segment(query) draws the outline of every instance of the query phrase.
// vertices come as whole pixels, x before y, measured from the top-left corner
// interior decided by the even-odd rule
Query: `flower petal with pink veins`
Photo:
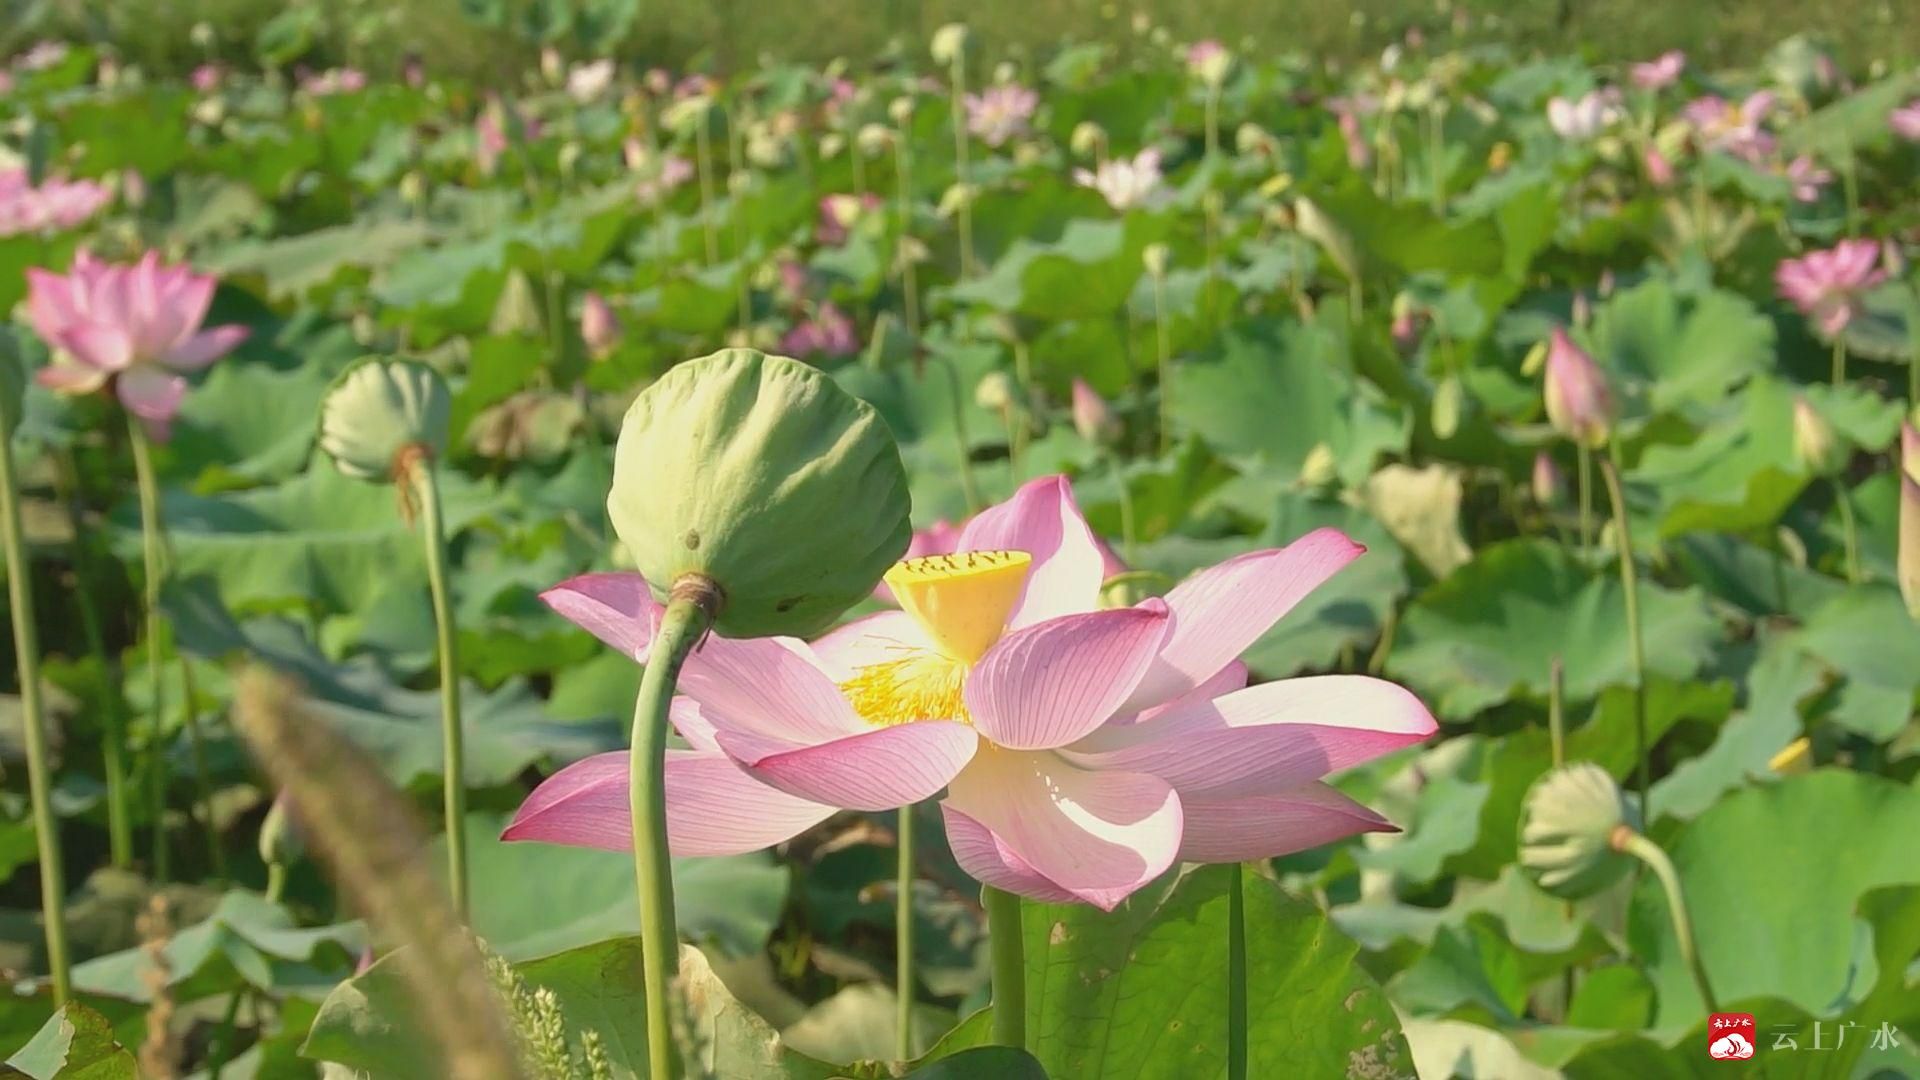
[[[1174,626],[1157,662],[1122,711],[1138,711],[1172,699],[1210,677],[1243,652],[1307,595],[1366,550],[1337,529],[1323,528],[1303,536],[1284,548],[1245,553],[1198,572],[1175,588],[1163,598],[1174,613]]]
[[[1267,683],[1166,713],[1149,722],[1103,729],[1061,753],[1084,768],[1149,772],[1169,782],[1184,795],[1217,797],[1286,790],[1430,737],[1437,728],[1432,716],[1416,696],[1396,684],[1364,676],[1316,676]]]
[[[116,392],[127,409],[143,420],[164,424],[171,420],[177,412],[186,392],[186,380],[182,377],[151,366],[141,366],[121,373],[116,380]]]
[[[720,753],[717,737],[717,727],[703,712],[698,702],[684,696],[675,696],[669,704],[669,723],[695,749]]]
[[[763,849],[784,841],[827,818],[836,808],[799,799],[754,780],[723,754],[689,750],[666,751],[667,826],[670,852],[677,857],[732,855]],[[570,765],[543,782],[521,806],[501,836],[507,841],[534,841],[622,852],[632,852],[627,751],[599,754]]]
[[[557,613],[621,653],[639,662],[645,662],[662,610],[643,577],[636,573],[606,572],[584,574],[564,581],[540,594],[540,599]]]
[[[1357,833],[1399,831],[1391,822],[1325,784],[1315,782],[1284,792],[1221,799],[1183,796],[1184,828],[1179,856],[1182,861],[1205,863],[1231,863],[1272,858],[1316,847]]]
[[[1019,750],[1044,750],[1073,743],[1103,725],[1132,693],[1153,662],[1168,631],[1169,618],[1165,605],[1155,601],[1136,607],[1063,616],[1008,633],[988,651],[968,676],[963,694],[972,720],[981,735],[1001,746]]]
[[[45,340],[55,344],[63,337],[66,330],[82,320],[76,284],[79,272],[68,278],[37,267],[26,269],[29,291],[27,303],[29,317],[37,333]]]
[[[1078,509],[1066,478],[1052,475],[1026,483],[1008,500],[982,511],[966,524],[956,548],[961,552],[1002,550],[1023,551],[1031,554],[1032,562],[1022,595],[1009,618],[1009,628],[1018,628],[1063,615],[1088,612],[1097,609],[1104,561],[1092,533]]]
[[[914,653],[930,651],[936,647],[915,618],[902,611],[884,611],[853,620],[834,629],[811,643],[811,651],[826,672],[839,683],[849,680],[860,668],[903,658]]]
[[[947,840],[954,857],[965,872],[979,882],[1026,898],[1045,903],[1075,903],[1079,898],[1044,877],[1008,848],[987,828],[944,802],[941,807],[946,827]]]
[[[187,336],[159,358],[160,362],[178,371],[196,371],[226,355],[248,338],[249,330],[246,326],[230,325],[214,328]]]
[[[1169,784],[1149,774],[1119,771],[1097,773],[1079,768],[1052,751],[1012,751],[983,746],[970,765],[952,781],[944,807],[966,816],[992,833],[1018,863],[1079,899],[1108,911],[1170,867],[1178,855],[1182,826],[1181,800]]]
[[[974,755],[980,740],[971,727],[955,721],[935,720],[892,725],[822,743],[791,749],[776,748],[751,735],[718,728],[719,746],[743,765],[754,777],[796,796],[845,808],[872,811],[889,810],[927,799],[946,787]]]
[[[1122,716],[1113,721],[1114,726],[1145,723],[1173,711],[1198,705],[1246,688],[1249,681],[1250,671],[1242,661],[1234,660],[1192,689],[1168,702],[1143,711],[1131,717]]]

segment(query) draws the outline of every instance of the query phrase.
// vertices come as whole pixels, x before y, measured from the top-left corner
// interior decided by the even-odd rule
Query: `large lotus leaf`
[[[929,341],[927,354],[910,365],[899,365],[876,371],[863,365],[841,367],[834,374],[841,387],[868,402],[880,413],[899,446],[913,490],[917,526],[924,527],[941,517],[957,522],[970,514],[960,477],[961,458],[972,456],[976,448],[1005,441],[1004,429],[998,415],[978,406],[973,390],[984,375],[997,368],[998,349],[981,343],[967,344],[940,338]],[[983,498],[1002,498],[1011,490],[1005,468],[980,463],[973,468]]]
[[[1436,1077],[1498,1077],[1502,1080],[1556,1080],[1561,1074],[1532,1062],[1501,1032],[1463,1020],[1421,1018],[1408,1019],[1403,1029],[1410,1047],[1417,1075]]]
[[[1388,203],[1363,184],[1350,183],[1338,190],[1314,195],[1314,205],[1356,245],[1363,265],[1380,262],[1409,273],[1428,270],[1475,276],[1495,276],[1503,272],[1506,258],[1501,228],[1488,218],[1448,220],[1436,217],[1428,208],[1412,202]]]
[[[332,979],[349,971],[366,944],[366,935],[358,922],[315,928],[302,928],[286,909],[255,894],[235,890],[224,895],[206,920],[175,931],[165,945],[168,993],[177,1002],[187,1002],[248,986],[278,993],[324,997]],[[90,960],[73,967],[73,985],[79,992],[137,1002],[152,1000],[152,960],[143,945]]]
[[[1544,699],[1552,661],[1564,661],[1566,700],[1573,704],[1592,697],[1605,687],[1632,683],[1623,590],[1614,574],[1585,571],[1566,551],[1543,541],[1519,539],[1481,549],[1473,560],[1422,594],[1405,613],[1388,665],[1389,675],[1409,682],[1447,720],[1466,720],[1483,709],[1522,694]],[[1639,601],[1648,673],[1678,679],[1689,677],[1707,658],[1720,628],[1698,589],[1672,590],[1644,580],[1639,583]]]
[[[1909,100],[1920,86],[1920,76],[1909,70],[1897,70],[1891,75],[1820,108],[1793,123],[1781,135],[1783,150],[1791,154],[1810,154],[1823,161],[1839,163],[1850,162],[1858,151],[1881,151],[1894,142],[1894,134],[1888,122],[1889,114]]]
[[[1895,363],[1909,363],[1916,347],[1916,322],[1920,322],[1920,293],[1913,284],[1895,279],[1872,291],[1864,298],[1861,311],[1847,323],[1842,335],[1850,355]]]
[[[1764,996],[1777,997],[1813,1014],[1865,997],[1872,985],[1856,959],[1854,912],[1863,892],[1882,885],[1920,883],[1920,789],[1868,774],[1825,768],[1727,796],[1664,843],[1679,873],[1693,921],[1699,949],[1716,996],[1722,1001]],[[1658,883],[1648,875],[1636,891],[1628,928],[1634,951],[1649,967],[1657,992],[1656,1028],[1691,1025],[1704,1011],[1674,940],[1672,925]],[[1780,926],[1765,948],[1754,948],[1753,927]]]
[[[1581,338],[1613,380],[1615,390],[1629,411],[1638,406],[1657,413],[1687,404],[1714,404],[1741,380],[1772,368],[1774,361],[1774,324],[1747,299],[1725,290],[1688,287],[1667,274],[1653,274],[1638,284],[1621,290],[1594,308],[1593,325]]]
[[[1212,351],[1178,366],[1172,409],[1178,432],[1196,436],[1225,458],[1241,460],[1282,483],[1295,479],[1319,446],[1331,453],[1337,474],[1350,485],[1363,481],[1379,456],[1406,448],[1410,427],[1404,409],[1386,401],[1375,386],[1358,378],[1345,362],[1345,333],[1320,323],[1264,321],[1232,327]]]
[[[1061,1077],[1217,1076],[1225,1069],[1227,1048],[1228,911],[1235,870],[1222,865],[1195,869],[1170,886],[1145,889],[1108,914],[1086,905],[1023,904],[1029,1047],[1051,1075]],[[1269,880],[1243,872],[1240,885],[1244,907],[1248,1071],[1250,1076],[1411,1075],[1410,1056],[1386,996],[1354,962],[1357,949],[1315,906],[1290,897]]]
[[[347,270],[372,271],[383,267],[429,242],[434,232],[424,221],[368,219],[287,237],[243,240],[208,254],[202,268],[225,277],[256,275],[264,282],[268,295],[277,300],[298,298],[331,285]]]
[[[1579,950],[1545,955],[1520,949],[1507,935],[1504,923],[1491,913],[1471,913],[1458,925],[1440,926],[1424,955],[1389,981],[1388,990],[1398,1008],[1424,1015],[1461,1015],[1463,1011],[1509,1024],[1517,1023],[1525,1012],[1532,986],[1569,965],[1607,954],[1610,947],[1595,933],[1578,940]]]
[[[1015,241],[1006,254],[981,279],[953,287],[951,294],[955,300],[983,303],[997,309],[1049,320],[1109,317],[1121,310],[1143,273],[1142,250],[1165,235],[1170,223],[1163,217],[1135,213],[1118,220],[1071,220],[1056,242]]]
[[[536,843],[505,843],[499,837],[509,818],[506,814],[475,812],[466,817],[472,900],[471,926],[494,950],[513,961],[542,955],[638,932],[638,913],[632,855]],[[779,919],[786,899],[790,873],[764,852],[725,857],[674,859],[673,875],[680,934],[726,954],[747,954],[763,949]]]
[[[1845,679],[1835,692],[1828,718],[1838,725],[1875,741],[1887,741],[1901,732],[1913,717],[1916,690],[1920,690],[1920,636],[1898,591],[1885,582],[1849,588],[1812,614],[1799,634],[1798,645]]]
[[[789,1046],[823,1060],[842,1064],[864,1059],[887,1059],[895,1054],[898,1023],[898,1002],[891,989],[872,983],[859,982],[808,1008],[804,1015],[781,1029],[781,1037]],[[954,1026],[955,1017],[950,1010],[916,1003],[911,1020],[913,1046],[922,1047],[932,1044],[937,1036]]]
[[[138,1080],[138,1071],[134,1055],[116,1041],[108,1019],[86,1005],[75,1002],[66,1006],[53,1016],[30,1041],[6,1060],[4,1065],[8,1073],[37,1080]]]
[[[76,172],[81,175],[101,175],[128,169],[148,178],[163,175],[175,167],[188,152],[188,133],[192,127],[186,116],[193,99],[185,87],[144,85],[114,96],[103,94],[76,101],[61,117],[58,125],[61,143],[74,149]]]

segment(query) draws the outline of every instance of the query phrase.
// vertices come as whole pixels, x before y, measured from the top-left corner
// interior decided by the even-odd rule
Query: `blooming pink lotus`
[[[1152,207],[1163,201],[1168,193],[1163,181],[1160,150],[1150,147],[1142,150],[1131,159],[1114,159],[1101,162],[1095,170],[1075,169],[1073,175],[1076,184],[1097,190],[1115,210],[1123,211],[1135,207]]]
[[[28,268],[28,313],[38,334],[64,353],[62,361],[39,370],[38,380],[62,394],[92,393],[111,382],[120,402],[140,419],[153,439],[164,440],[187,389],[184,374],[202,369],[240,344],[248,335],[246,327],[231,325],[201,330],[216,284],[214,277],[196,274],[186,265],[163,265],[152,251],[132,266],[101,263],[82,251],[64,277],[38,268]]]
[[[1034,90],[1007,82],[990,87],[981,94],[967,94],[964,101],[968,131],[988,145],[997,148],[1013,138],[1025,134],[1038,104],[1038,95]]]
[[[954,554],[905,560],[886,575],[903,609],[857,620],[816,641],[710,638],[688,660],[670,716],[689,748],[668,750],[666,785],[669,841],[676,855],[734,854],[780,843],[841,809],[887,811],[947,792],[942,804],[950,843],[961,866],[982,882],[1044,902],[1082,901],[1109,909],[1180,861],[1217,862],[1266,858],[1392,825],[1319,778],[1431,736],[1436,722],[1413,695],[1395,684],[1360,676],[1311,676],[1250,687],[1238,655],[1309,592],[1364,551],[1336,529],[1320,529],[1281,549],[1250,552],[1201,572],[1165,596],[1131,607],[1097,611],[1102,568],[1098,545],[1060,476],[1036,480],[967,523]],[[584,759],[550,778],[525,801],[504,837],[629,851],[627,754],[622,751]],[[661,609],[637,574],[576,577],[544,594],[553,609],[638,661],[646,659]]]
[[[822,301],[810,317],[795,324],[780,338],[780,351],[789,356],[803,358],[817,357],[836,358],[850,356],[860,351],[857,331],[851,319],[830,301]]]
[[[1841,332],[1858,313],[1863,294],[1886,279],[1886,272],[1879,264],[1882,248],[1870,239],[1844,240],[1832,249],[1811,252],[1797,259],[1785,259],[1776,268],[1775,279],[1779,292],[1815,323],[1819,330],[1830,337]]]
[[[1757,91],[1738,103],[1713,95],[1704,96],[1688,103],[1682,111],[1683,117],[1695,130],[1703,146],[1711,150],[1721,150],[1755,164],[1772,155],[1776,140],[1763,127],[1777,100],[1770,91]]]
[[[1630,76],[1635,85],[1646,90],[1657,90],[1673,84],[1678,80],[1686,65],[1686,54],[1680,50],[1668,50],[1653,60],[1633,64],[1630,69]]]
[[[1557,96],[1549,100],[1547,107],[1549,125],[1561,138],[1573,141],[1590,140],[1618,122],[1623,115],[1617,90],[1608,88],[1588,92],[1579,98],[1571,100]]]
[[[826,195],[819,200],[816,239],[821,246],[837,247],[846,243],[851,230],[863,220],[878,214],[885,207],[882,199],[874,193],[864,192],[857,195],[840,193]]]
[[[112,199],[112,193],[106,186],[91,180],[64,180],[47,177],[38,186],[32,184],[25,169],[0,170],[0,237],[71,229],[89,220]]]
[[[1915,99],[1892,111],[1889,115],[1889,125],[1896,134],[1908,141],[1920,142],[1920,99]]]
[[[1800,202],[1809,203],[1818,201],[1823,187],[1834,180],[1833,172],[1820,166],[1816,160],[1808,155],[1799,155],[1785,166],[1784,174],[1790,185],[1794,199]]]

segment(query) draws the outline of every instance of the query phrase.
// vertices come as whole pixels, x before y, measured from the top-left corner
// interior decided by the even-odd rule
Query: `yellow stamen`
[[[962,693],[966,674],[966,666],[946,656],[926,650],[916,650],[905,657],[860,668],[851,679],[839,686],[857,713],[870,723],[882,726],[932,719],[969,719]]]
[[[927,632],[942,655],[967,667],[974,663],[999,639],[1015,603],[1019,600],[1032,559],[1028,552],[993,551],[926,556],[898,562],[884,577],[901,607]]]

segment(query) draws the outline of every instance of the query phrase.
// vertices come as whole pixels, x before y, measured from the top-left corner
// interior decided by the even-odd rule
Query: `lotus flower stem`
[[[1218,122],[1220,91],[1219,83],[1209,80],[1207,86],[1204,106],[1205,124],[1205,158],[1210,162],[1217,158],[1219,146]]]
[[[1118,490],[1118,502],[1121,519],[1121,560],[1131,566],[1134,558],[1137,527],[1133,497],[1117,450],[1110,449],[1110,463]]]
[[[110,862],[115,868],[126,869],[132,864],[132,831],[128,797],[128,779],[124,757],[126,745],[126,720],[116,658],[107,650],[92,590],[91,558],[84,538],[87,534],[81,514],[81,489],[79,471],[71,452],[60,455],[59,476],[61,502],[65,504],[74,538],[72,550],[75,591],[82,629],[90,652],[99,660],[108,680],[102,700],[104,736],[102,750],[107,803]]]
[[[1579,536],[1583,551],[1590,550],[1593,543],[1592,512],[1591,449],[1581,442],[1577,447],[1577,475],[1579,518]]]
[[[900,267],[905,318],[912,337],[917,341],[920,334],[916,273],[914,260],[908,256],[906,240],[911,236],[912,216],[910,126],[903,125],[898,138],[894,139],[899,223],[899,241],[896,246]]]
[[[896,1057],[904,1062],[914,1057],[915,1045],[911,1029],[915,988],[913,925],[914,841],[914,805],[900,807],[896,831],[897,872],[896,877],[896,977],[897,1015]]]
[[[947,372],[950,384],[950,397],[954,430],[957,447],[957,464],[963,492],[970,516],[984,507],[973,472],[969,442],[966,431],[965,416],[966,403],[965,394],[957,368],[950,360],[940,356],[937,360]]]
[[[989,886],[983,886],[983,902],[987,915],[991,954],[992,986],[992,1040],[995,1044],[1021,1048],[1025,1047],[1025,968],[1021,903],[1019,896]]]
[[[448,880],[456,915],[464,922],[469,912],[465,829],[466,796],[457,640],[451,609],[446,562],[446,541],[439,488],[431,455],[423,452],[410,455],[410,476],[420,504],[429,583],[435,621],[442,708],[443,762],[443,808],[448,864]]]
[[[145,637],[150,693],[150,720],[148,778],[153,824],[153,876],[156,882],[165,882],[169,868],[165,828],[166,789],[169,777],[163,728],[165,688],[160,652],[161,625],[160,597],[163,583],[163,556],[160,535],[161,504],[151,460],[150,444],[141,421],[129,411],[127,417],[141,515],[144,586]]]
[[[1245,922],[1243,890],[1244,866],[1237,862],[1231,865],[1229,883],[1228,929],[1227,1080],[1245,1080],[1248,1076],[1248,1017]]]
[[[1608,454],[1600,463],[1614,511],[1614,522],[1619,552],[1619,563],[1628,629],[1630,657],[1634,673],[1635,740],[1637,764],[1636,787],[1643,814],[1650,785],[1649,751],[1647,731],[1645,661],[1637,591],[1637,571],[1635,567],[1628,514],[1615,457],[1610,444]]]
[[[706,263],[710,267],[719,261],[718,236],[713,214],[714,192],[713,165],[709,127],[710,119],[708,112],[703,111],[696,126],[696,160],[701,201],[701,220],[704,234]]]
[[[1163,275],[1153,272],[1152,277],[1156,328],[1156,341],[1159,393],[1159,423],[1160,449],[1164,455],[1171,447],[1171,409],[1173,397],[1170,328],[1166,310],[1164,282]]]
[[[1862,578],[1857,525],[1849,494],[1840,479],[1836,476],[1830,478],[1841,519],[1843,532],[1846,571],[1849,584],[1859,584]]]
[[[1832,382],[1836,387],[1844,385],[1846,378],[1846,348],[1844,338],[1840,333],[1836,332],[1833,337],[1832,348]]]
[[[1442,110],[1444,100],[1436,98],[1427,111],[1427,155],[1430,168],[1430,179],[1432,207],[1435,216],[1444,216],[1446,208],[1446,178],[1442,153],[1444,142]]]
[[[717,586],[704,576],[690,575],[675,582],[655,636],[636,699],[630,750],[630,806],[642,942],[650,1075],[663,1078],[673,1076],[673,1038],[670,1007],[673,977],[678,967],[678,946],[666,819],[665,758],[669,707],[682,665],[713,623],[721,599]]]
[[[1622,825],[1614,834],[1611,845],[1617,850],[1637,858],[1651,869],[1663,888],[1674,926],[1676,942],[1707,1012],[1717,1011],[1717,1004],[1697,945],[1679,877],[1669,857],[1659,845],[1644,835]]]
[[[956,52],[950,64],[950,102],[955,149],[956,182],[964,188],[970,183],[969,147],[965,101],[966,81],[964,52]],[[965,280],[974,277],[974,253],[970,196],[964,191],[957,208],[961,278]]]
[[[1564,695],[1564,662],[1556,655],[1551,661],[1549,688],[1549,732],[1552,767],[1557,768],[1565,763],[1565,743],[1563,705]]]
[[[66,937],[64,873],[58,823],[51,802],[51,777],[42,704],[36,622],[21,519],[19,492],[12,454],[12,424],[0,417],[0,540],[3,544],[20,687],[21,718],[27,758],[30,798],[37,848],[45,936],[55,1008],[66,1005],[70,991],[69,966]]]
[[[179,659],[184,709],[183,720],[194,768],[195,791],[199,805],[198,810],[208,843],[210,865],[216,881],[227,882],[225,855],[215,818],[211,778],[196,706],[195,687],[191,665],[184,654]]]

